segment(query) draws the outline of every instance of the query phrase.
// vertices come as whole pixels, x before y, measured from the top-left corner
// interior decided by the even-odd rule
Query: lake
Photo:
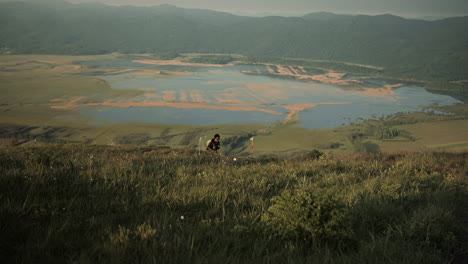
[[[120,59],[112,60],[82,62],[84,66],[97,71],[91,76],[104,80],[110,84],[112,89],[139,90],[143,93],[136,98],[113,98],[101,105],[82,105],[77,108],[77,114],[59,118],[89,117],[92,124],[130,122],[200,125],[217,125],[229,123],[243,123],[270,124],[295,118],[297,125],[311,129],[323,129],[336,127],[365,119],[384,116],[401,112],[422,111],[422,107],[432,104],[447,105],[459,103],[459,101],[449,96],[433,94],[416,85],[400,83],[397,87],[387,81],[369,76],[360,77],[359,82],[363,84],[355,83],[351,86],[333,85],[333,79],[338,83],[358,78],[353,76],[326,76],[312,75],[332,81],[325,83],[309,80],[297,80],[288,76],[273,75],[266,65],[232,65],[223,67],[191,65],[157,65]],[[125,72],[106,74],[99,73],[98,69],[130,69]],[[299,68],[287,68],[298,75]]]

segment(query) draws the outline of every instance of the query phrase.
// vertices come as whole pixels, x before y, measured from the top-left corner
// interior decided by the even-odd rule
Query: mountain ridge
[[[187,9],[169,5],[149,7],[110,6],[91,4],[73,4],[65,2],[61,5],[24,2],[2,3],[0,5],[0,49],[1,53],[77,54],[99,54],[115,52],[126,53],[158,53],[163,52],[192,53],[208,53],[241,54],[253,57],[299,58],[350,62],[383,67],[395,73],[437,79],[459,80],[468,79],[468,35],[464,33],[468,22],[468,16],[448,18],[435,21],[408,19],[389,14],[372,16],[366,15],[339,15],[325,12],[311,13],[301,17],[283,17],[279,16],[257,17],[240,16],[206,9]]]

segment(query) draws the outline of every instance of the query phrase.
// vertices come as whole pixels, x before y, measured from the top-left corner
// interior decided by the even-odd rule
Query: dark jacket
[[[216,142],[213,138],[208,145],[206,149],[206,150],[210,150],[217,151],[219,148],[220,150],[220,141]]]

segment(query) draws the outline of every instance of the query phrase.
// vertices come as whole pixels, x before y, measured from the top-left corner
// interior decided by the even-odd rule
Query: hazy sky
[[[468,0],[66,0],[70,2],[98,2],[115,5],[159,5],[165,3],[187,8],[196,8],[209,9],[229,12],[234,13],[264,13],[303,14],[312,12],[325,11],[338,13],[365,14],[376,14],[389,13],[404,16],[451,16],[468,15]]]

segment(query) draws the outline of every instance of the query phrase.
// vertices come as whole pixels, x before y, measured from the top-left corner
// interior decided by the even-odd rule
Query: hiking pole
[[[199,139],[198,150],[198,154],[200,157],[201,151],[201,146],[202,138],[203,138],[207,137],[205,136],[202,137],[202,135]]]
[[[254,150],[254,137],[251,137],[250,142],[251,140],[251,150],[253,156]]]
[[[198,151],[198,155],[200,156],[201,147],[201,143],[202,137],[199,138]]]

